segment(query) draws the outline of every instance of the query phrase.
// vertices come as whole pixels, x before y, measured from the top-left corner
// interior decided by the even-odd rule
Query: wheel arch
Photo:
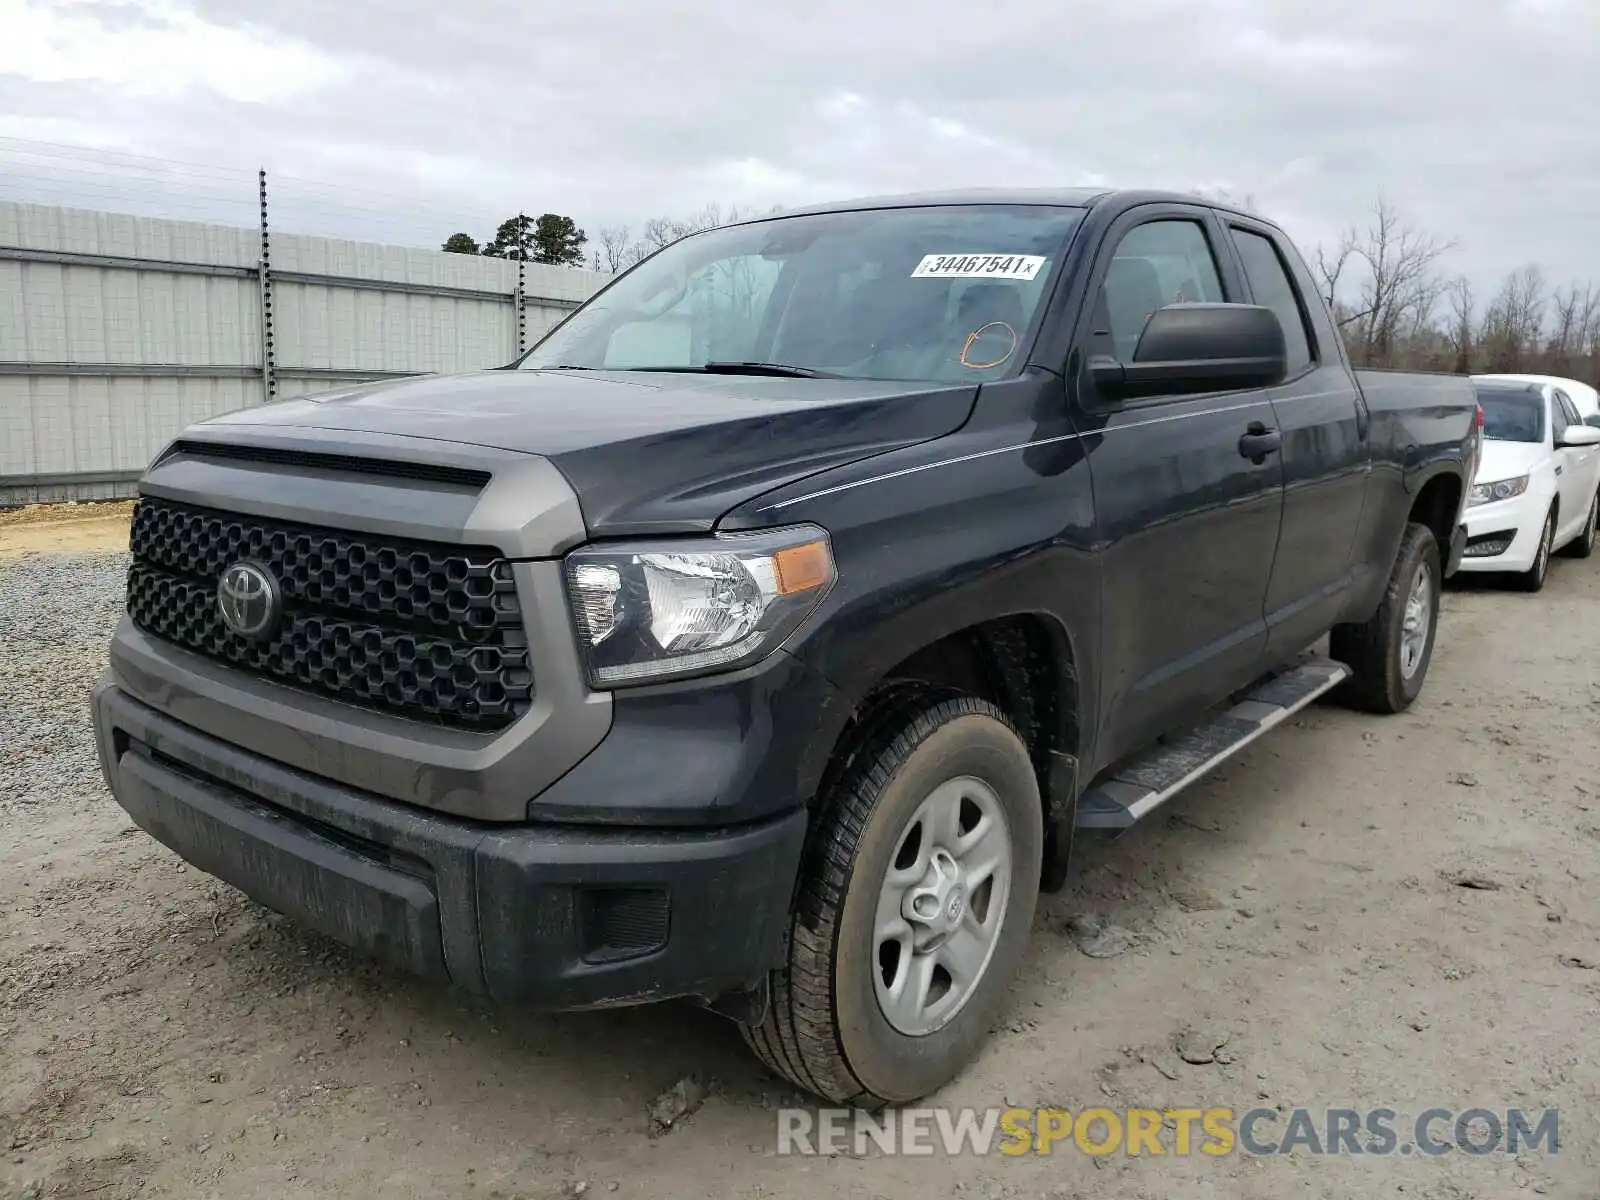
[[[832,748],[817,791],[822,794],[851,761],[853,746],[870,727],[870,716],[883,704],[908,689],[950,689],[979,697],[996,706],[1017,729],[1027,747],[1039,786],[1046,833],[1040,885],[1046,891],[1058,890],[1065,882],[1070,854],[1083,735],[1080,661],[1068,631],[1056,617],[1042,612],[1018,612],[974,623],[938,637],[915,649],[878,675],[859,698]]]
[[[1414,497],[1407,521],[1423,524],[1433,532],[1441,547],[1449,548],[1462,507],[1463,480],[1456,472],[1442,471],[1427,480]]]

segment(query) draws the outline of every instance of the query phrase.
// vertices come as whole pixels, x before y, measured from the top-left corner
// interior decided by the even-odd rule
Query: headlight
[[[1522,494],[1526,491],[1529,481],[1529,476],[1525,474],[1517,477],[1492,483],[1476,484],[1472,487],[1469,500],[1469,506],[1505,500]]]
[[[566,561],[568,589],[591,684],[601,688],[649,682],[730,668],[755,661],[780,645],[827,594],[837,575],[826,532],[812,525],[759,532],[633,544],[603,545],[571,552]]]

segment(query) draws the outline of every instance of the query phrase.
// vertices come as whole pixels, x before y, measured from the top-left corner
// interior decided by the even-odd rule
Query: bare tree
[[[1365,274],[1357,301],[1357,340],[1362,360],[1369,365],[1383,366],[1395,363],[1398,343],[1410,333],[1427,326],[1444,288],[1436,272],[1439,258],[1457,245],[1454,240],[1429,234],[1405,220],[1392,204],[1380,197],[1367,228],[1354,238],[1352,254],[1361,261]]]
[[[1339,285],[1351,260],[1355,256],[1357,236],[1353,228],[1342,232],[1338,241],[1331,251],[1319,244],[1315,247],[1312,267],[1323,290],[1323,297],[1335,306],[1339,301]]]
[[[782,211],[781,206],[762,209],[732,205],[725,207],[712,201],[694,213],[681,217],[655,217],[646,222],[643,228],[643,240],[653,249],[658,249],[689,235],[736,222],[772,215]]]
[[[687,216],[657,216],[644,221],[637,239],[633,237],[631,228],[625,225],[602,228],[591,260],[595,269],[615,273],[626,269],[658,250],[694,233],[732,223],[782,211],[778,205],[765,211],[711,202]]]
[[[1600,306],[1600,297],[1591,283],[1580,288],[1576,282],[1567,288],[1556,292],[1551,299],[1551,327],[1544,355],[1551,374],[1569,376],[1578,358],[1586,348],[1590,327]]]
[[[1505,279],[1485,312],[1479,335],[1485,366],[1492,372],[1524,372],[1539,356],[1541,337],[1548,302],[1543,274],[1537,265],[1528,265],[1513,272]]]
[[[1470,280],[1463,276],[1452,281],[1447,290],[1449,305],[1449,322],[1445,337],[1453,355],[1452,371],[1459,374],[1472,373],[1476,340],[1476,308],[1473,288]]]
[[[598,242],[595,252],[595,269],[612,273],[623,271],[648,255],[653,247],[642,241],[633,240],[628,225],[603,228],[598,233]]]

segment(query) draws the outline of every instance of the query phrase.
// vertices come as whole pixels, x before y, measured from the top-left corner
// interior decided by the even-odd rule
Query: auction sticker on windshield
[[[928,254],[921,260],[911,273],[912,278],[1003,278],[1033,280],[1047,260],[1044,256],[1008,254]]]

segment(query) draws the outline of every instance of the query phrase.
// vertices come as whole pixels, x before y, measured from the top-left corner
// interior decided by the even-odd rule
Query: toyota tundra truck
[[[1324,694],[1377,714],[1404,711],[1421,692],[1437,637],[1440,587],[1463,553],[1462,506],[1481,445],[1476,397],[1465,377],[1353,370],[1328,307],[1289,238],[1259,216],[1176,193],[1061,190],[912,195],[815,207],[686,236],[620,275],[512,365],[469,374],[410,378],[246,409],[190,427],[157,456],[138,485],[125,606],[92,709],[109,790],[138,825],[196,867],[347,946],[502,1003],[572,1010],[685,998],[732,1018],[770,1069],[827,1101],[868,1105],[919,1098],[959,1074],[1005,1005],[1040,893],[1066,886],[1076,831],[1127,829],[1219,762]]]

